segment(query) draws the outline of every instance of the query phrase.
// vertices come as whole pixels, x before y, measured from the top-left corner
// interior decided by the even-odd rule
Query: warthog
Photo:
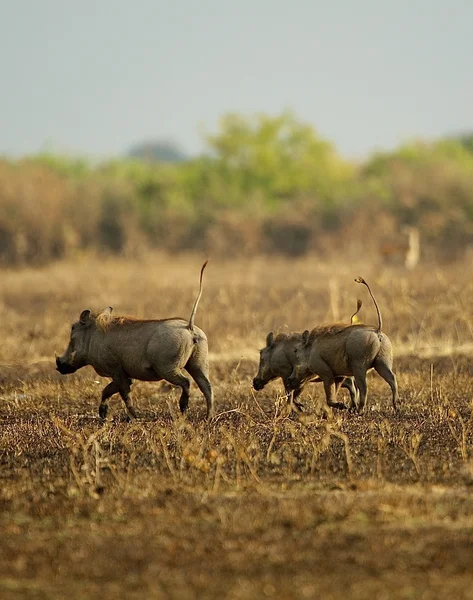
[[[362,324],[342,325],[330,325],[317,327],[310,331],[303,331],[301,342],[294,345],[295,368],[289,379],[290,386],[295,388],[304,381],[317,374],[323,381],[328,407],[345,408],[334,400],[338,388],[336,379],[341,376],[354,376],[355,383],[359,391],[359,402],[357,408],[359,413],[363,413],[367,395],[366,372],[373,367],[391,387],[393,408],[395,413],[398,394],[396,377],[392,370],[392,348],[390,340],[382,331],[382,320],[380,310],[369,286],[363,278],[359,277],[355,281],[366,286],[373,300],[378,316],[378,328]]]
[[[260,350],[260,358],[258,372],[253,381],[253,386],[256,391],[262,390],[268,382],[281,377],[288,402],[291,402],[299,411],[302,410],[302,406],[297,400],[303,389],[304,382],[298,382],[294,388],[291,385],[289,379],[295,367],[296,359],[294,347],[302,341],[302,334],[298,333],[281,333],[274,337],[273,331],[267,335],[265,348]],[[351,398],[350,405],[356,408],[356,402],[357,392],[352,378],[341,377],[336,379],[337,383],[348,390]],[[352,324],[362,305],[361,300],[357,300],[357,309],[350,319]],[[322,382],[321,377],[314,377],[310,382]]]
[[[189,321],[181,318],[157,319],[144,320],[131,317],[113,317],[111,308],[94,315],[90,310],[83,310],[78,321],[72,325],[69,344],[64,354],[56,359],[57,370],[62,374],[70,374],[87,365],[91,365],[100,376],[109,377],[113,380],[103,389],[99,412],[100,418],[105,418],[108,410],[108,399],[118,392],[124,402],[129,417],[134,418],[136,414],[129,395],[133,378],[144,381],[157,381],[164,380],[183,389],[178,403],[182,414],[188,407],[190,381],[184,370],[191,375],[206,399],[208,419],[213,415],[213,393],[209,379],[208,348],[207,337],[202,330],[193,324],[198,304],[202,294],[202,279],[207,260],[201,268],[199,293],[193,307]]]

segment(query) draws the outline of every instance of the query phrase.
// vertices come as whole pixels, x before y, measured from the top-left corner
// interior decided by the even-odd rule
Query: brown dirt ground
[[[121,400],[112,398],[109,420],[101,422],[96,411],[105,381],[88,368],[65,378],[54,371],[53,353],[65,349],[70,325],[82,309],[113,305],[118,313],[160,317],[189,313],[195,294],[199,260],[192,256],[173,265],[163,258],[149,259],[156,279],[141,264],[113,261],[59,264],[41,270],[3,271],[0,290],[0,523],[0,598],[329,598],[473,598],[473,368],[468,349],[472,343],[473,291],[464,265],[443,270],[439,268],[408,275],[394,271],[380,276],[361,265],[336,271],[307,262],[255,261],[250,264],[209,265],[197,323],[208,332],[212,353],[212,374],[218,415],[209,425],[204,422],[204,401],[194,385],[186,419],[177,414],[178,392],[165,384],[135,383],[133,390],[139,420],[127,424]],[[255,394],[250,385],[257,368],[258,352],[269,329],[300,329],[350,314],[359,294],[365,303],[363,319],[374,320],[371,302],[351,280],[360,273],[371,282],[383,311],[386,331],[393,341],[401,400],[400,414],[393,414],[387,385],[376,375],[369,375],[370,399],[364,417],[338,411],[329,420],[321,418],[322,386],[313,383],[303,395],[304,415],[288,415],[278,381]]]

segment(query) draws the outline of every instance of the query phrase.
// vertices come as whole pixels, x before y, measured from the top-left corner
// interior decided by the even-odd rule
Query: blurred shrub
[[[422,232],[424,241],[441,249],[444,255],[454,254],[473,242],[473,155],[461,142],[452,140],[441,140],[431,144],[417,143],[404,146],[392,153],[375,155],[362,169],[362,177],[367,189],[383,190],[380,196],[383,200],[384,209],[394,216],[399,224],[418,225]]]
[[[331,203],[339,196],[350,181],[354,171],[351,165],[340,158],[329,143],[319,138],[311,126],[298,122],[291,113],[287,112],[277,117],[258,115],[249,119],[235,114],[230,114],[222,118],[220,126],[221,130],[217,135],[208,136],[207,140],[211,151],[216,158],[215,164],[218,173],[236,188],[239,198],[244,201],[245,195],[259,191],[265,202],[276,206],[286,201],[291,201],[297,195],[311,195],[321,203]]]
[[[274,117],[259,115],[247,118],[232,113],[221,120],[219,133],[207,136],[208,155],[177,163],[155,162],[130,159],[95,164],[79,159],[44,154],[18,161],[0,160],[0,261],[5,264],[40,263],[89,251],[131,254],[153,247],[175,251],[196,249],[224,256],[236,254],[279,253],[295,256],[315,251],[329,255],[337,253],[365,253],[376,249],[386,237],[399,235],[405,225],[417,226],[432,256],[452,258],[473,244],[473,155],[470,135],[427,143],[417,142],[404,145],[392,152],[376,154],[359,166],[344,161],[309,125],[298,122],[290,112]]]
[[[27,162],[15,164],[11,164],[6,161],[0,161],[0,260],[7,264],[28,263],[40,263],[59,257],[64,253],[65,243],[65,232],[64,207],[71,201],[71,191],[68,180],[40,164]]]

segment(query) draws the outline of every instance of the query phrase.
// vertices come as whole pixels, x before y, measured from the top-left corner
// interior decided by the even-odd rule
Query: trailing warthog
[[[341,376],[353,376],[359,392],[358,412],[363,413],[367,395],[366,372],[373,367],[391,387],[393,408],[397,410],[396,403],[398,395],[396,377],[392,370],[392,348],[390,340],[382,331],[382,319],[378,305],[366,281],[360,277],[354,280],[363,284],[367,287],[375,305],[378,317],[378,328],[361,324],[347,325],[329,325],[314,328],[311,332],[303,331],[301,342],[294,345],[295,368],[289,379],[290,386],[295,388],[309,378],[318,375],[323,381],[328,407],[346,408],[333,400],[338,388],[336,379]]]
[[[182,413],[188,408],[190,381],[184,370],[191,375],[204,395],[207,403],[207,417],[213,416],[213,393],[209,379],[208,350],[207,338],[204,332],[193,324],[198,304],[202,294],[202,279],[207,260],[201,268],[199,293],[193,307],[189,321],[181,318],[174,318],[158,320],[144,320],[131,317],[112,317],[110,308],[98,314],[94,314],[89,310],[85,310],[81,313],[79,321],[73,324],[69,344],[63,356],[56,358],[57,370],[62,374],[70,374],[87,365],[91,365],[100,376],[113,378],[111,382],[104,388],[99,409],[99,417],[106,418],[109,398],[115,393],[119,393],[125,404],[129,417],[137,417],[129,395],[133,378],[144,381],[156,381],[165,380],[174,385],[181,387],[182,391],[179,404]]]
[[[267,335],[265,348],[260,350],[260,358],[258,372],[253,381],[253,388],[258,391],[263,389],[267,383],[277,378],[281,378],[284,386],[288,402],[292,403],[299,411],[302,410],[302,405],[297,400],[303,389],[304,382],[300,382],[293,388],[290,383],[289,379],[294,369],[296,362],[296,356],[294,350],[295,346],[301,343],[302,339],[302,334],[298,333],[281,333],[274,337],[273,331]],[[337,383],[343,387],[349,390],[351,400],[350,405],[355,408],[356,404],[357,391],[352,378],[341,377],[336,379]],[[350,319],[352,324],[362,305],[361,300],[357,300],[357,309]],[[312,382],[322,382],[322,378],[316,377],[310,380]]]
[[[260,351],[260,359],[257,376],[252,380],[254,389],[258,391],[263,389],[267,383],[279,377],[282,379],[287,399],[289,403],[290,401],[300,412],[303,407],[297,400],[303,389],[305,381],[297,382],[292,386],[289,380],[295,366],[296,358],[294,347],[302,342],[302,334],[298,333],[290,333],[292,334],[280,333],[275,337],[271,331],[266,338],[266,347]],[[356,407],[356,399],[357,391],[354,385],[352,378],[337,378],[337,382],[350,391],[351,405]],[[312,382],[323,382],[319,376],[309,380]]]

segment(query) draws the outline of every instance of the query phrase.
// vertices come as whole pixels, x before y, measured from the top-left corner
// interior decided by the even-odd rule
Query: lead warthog
[[[199,293],[192,310],[189,321],[179,318],[144,320],[131,317],[113,317],[110,308],[98,314],[87,310],[82,311],[79,320],[72,325],[69,344],[64,354],[56,359],[57,370],[62,374],[70,374],[87,365],[91,365],[100,376],[109,377],[113,380],[104,388],[99,409],[99,417],[106,418],[109,398],[118,392],[125,404],[129,417],[137,417],[129,394],[133,378],[144,381],[156,381],[165,380],[182,389],[179,404],[182,413],[188,408],[190,381],[184,371],[190,374],[205,397],[207,406],[207,417],[213,416],[213,393],[209,379],[208,348],[207,337],[202,330],[193,324],[198,304],[202,294],[202,279],[207,260],[201,268]]]
[[[307,329],[302,335],[301,342],[295,345],[294,352],[296,359],[295,369],[289,379],[290,384],[293,388],[315,375],[319,376],[323,382],[328,406],[340,408],[333,398],[337,391],[336,378],[342,376],[354,376],[359,395],[358,412],[363,412],[367,395],[366,372],[373,367],[391,387],[393,408],[396,412],[396,403],[398,395],[396,377],[392,370],[392,347],[389,338],[381,331],[382,321],[380,310],[368,284],[361,277],[354,280],[367,287],[375,305],[378,317],[378,327],[357,324],[351,325],[329,325],[314,328],[310,333]]]
[[[281,378],[283,383],[288,402],[293,404],[298,411],[302,410],[302,406],[297,400],[303,389],[304,382],[298,382],[293,389],[289,380],[296,364],[295,347],[302,342],[302,333],[281,333],[276,336],[271,332],[267,335],[265,348],[261,349],[258,371],[253,381],[253,386],[256,391],[262,390],[266,384],[277,378]],[[356,408],[357,391],[352,378],[341,377],[336,379],[336,383],[350,392],[350,407]],[[357,300],[357,309],[350,319],[352,324],[363,303]],[[322,378],[314,377],[310,382],[321,382]]]

